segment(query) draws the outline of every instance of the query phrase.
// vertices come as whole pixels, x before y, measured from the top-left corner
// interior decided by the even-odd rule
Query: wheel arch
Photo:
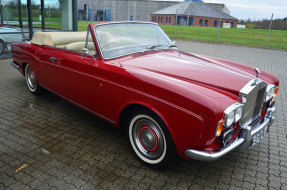
[[[131,102],[127,104],[122,108],[118,118],[118,124],[119,128],[125,129],[127,127],[126,124],[126,123],[128,119],[129,112],[132,112],[134,110],[143,109],[147,109],[155,113],[165,124],[168,128],[171,133],[167,122],[163,115],[159,111],[149,104],[148,103],[140,102]]]
[[[25,68],[28,63],[25,61],[22,63],[22,70],[24,77],[25,75]]]

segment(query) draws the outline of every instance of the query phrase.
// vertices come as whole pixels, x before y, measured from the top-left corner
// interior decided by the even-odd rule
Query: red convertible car
[[[189,53],[181,52],[156,23],[146,22],[102,22],[89,25],[87,32],[36,32],[30,42],[12,44],[13,60],[10,64],[26,77],[28,89],[35,95],[41,95],[45,89],[119,128],[124,128],[127,132],[131,146],[137,157],[146,165],[155,169],[163,169],[175,163],[178,157],[206,161],[214,161],[239,147],[249,149],[259,142],[268,131],[274,119],[275,109],[275,98],[279,89],[279,80],[275,75],[246,65],[210,57]]]

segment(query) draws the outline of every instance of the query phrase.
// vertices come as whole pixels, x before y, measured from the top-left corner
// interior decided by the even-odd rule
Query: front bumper
[[[20,69],[19,64],[18,66],[15,62],[14,64],[14,61],[11,61],[10,63],[12,67],[19,71],[20,71]]]
[[[274,115],[276,111],[275,107],[271,108],[269,108],[267,112],[267,116],[262,124],[258,125],[260,126],[253,130],[252,131],[250,126],[244,126],[242,127],[242,131],[240,137],[238,138],[233,142],[222,146],[212,151],[204,151],[198,150],[188,149],[184,152],[187,157],[198,160],[205,161],[212,161],[216,160],[230,152],[235,149],[239,147],[244,148],[248,148],[251,140],[255,134],[256,134],[267,126],[268,126],[268,130],[270,126],[271,126],[275,119]]]

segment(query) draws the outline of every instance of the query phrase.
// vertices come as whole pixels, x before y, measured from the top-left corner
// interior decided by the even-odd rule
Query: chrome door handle
[[[55,57],[50,57],[50,61],[55,60],[57,61],[61,59],[53,58]]]

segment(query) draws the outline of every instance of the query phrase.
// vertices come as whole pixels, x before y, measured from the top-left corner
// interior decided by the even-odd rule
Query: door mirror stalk
[[[81,56],[84,57],[90,56],[94,58],[93,59],[95,58],[92,56],[87,48],[83,48],[80,53],[81,53]]]

